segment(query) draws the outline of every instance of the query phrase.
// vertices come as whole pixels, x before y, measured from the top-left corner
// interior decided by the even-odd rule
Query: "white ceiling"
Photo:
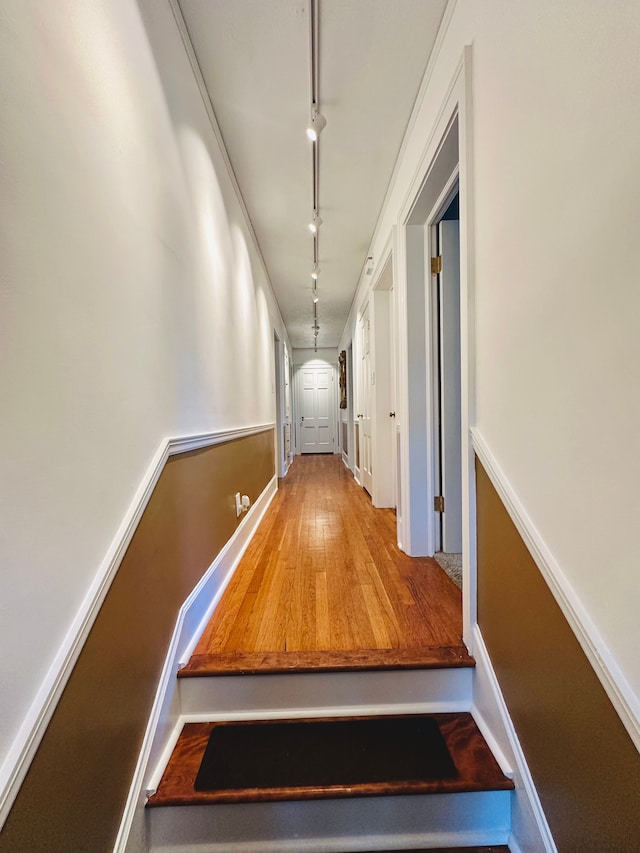
[[[305,133],[310,111],[310,73],[309,0],[179,0],[227,151],[250,216],[293,347],[314,346],[312,290],[313,241],[307,227],[313,211],[312,146]],[[319,0],[319,106],[328,123],[320,138],[319,199],[323,222],[319,238],[319,347],[335,347],[339,342],[407,123],[441,22],[446,0]]]

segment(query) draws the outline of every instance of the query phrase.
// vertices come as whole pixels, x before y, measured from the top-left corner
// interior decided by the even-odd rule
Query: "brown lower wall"
[[[477,460],[478,621],[512,719],[559,852],[632,853],[640,849],[640,756],[482,466]]]
[[[255,501],[275,474],[273,429],[206,448],[171,457],[165,466],[82,651],[0,836],[0,853],[105,853],[112,850],[179,608],[237,527],[234,496],[238,490]]]

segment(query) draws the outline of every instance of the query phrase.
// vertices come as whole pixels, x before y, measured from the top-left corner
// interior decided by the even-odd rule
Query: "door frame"
[[[284,370],[283,357],[283,344],[275,328],[273,332],[274,356],[274,375],[273,390],[275,395],[276,425],[275,447],[276,453],[276,475],[283,478],[286,473],[287,463],[284,450],[284,399],[283,374]]]
[[[295,455],[302,455],[300,436],[301,416],[301,388],[302,376],[301,371],[307,369],[319,369],[328,370],[331,378],[332,390],[330,394],[330,405],[331,409],[329,419],[331,425],[333,442],[331,454],[335,454],[338,450],[337,434],[338,428],[338,402],[337,398],[338,378],[338,371],[337,364],[315,358],[307,362],[293,366],[293,425]]]
[[[375,507],[396,507],[396,481],[395,448],[396,418],[390,416],[390,412],[395,410],[395,360],[393,327],[394,321],[394,262],[390,239],[383,252],[377,277],[372,284],[369,300],[371,308],[371,345],[373,378],[371,402],[372,420],[372,467],[373,471],[372,502]]]
[[[426,299],[427,259],[430,255],[429,223],[449,181],[454,180],[447,143],[449,132],[456,134],[460,207],[461,413],[463,596],[463,638],[471,652],[473,647],[473,629],[477,615],[475,498],[475,464],[469,429],[475,424],[475,391],[473,213],[471,122],[471,48],[466,46],[424,148],[420,167],[405,196],[400,212],[396,237],[397,264],[398,348],[398,408],[401,414],[400,431],[400,494],[397,501],[403,505],[402,524],[398,532],[403,549],[412,556],[434,555],[433,525],[424,525],[426,513],[434,509],[432,371],[427,368],[428,354],[432,352],[430,299]]]
[[[441,462],[441,437],[438,424],[439,395],[441,379],[440,346],[441,329],[439,329],[440,316],[438,304],[438,288],[431,283],[428,293],[431,326],[429,330],[429,339],[432,369],[430,375],[431,408],[433,420],[433,444],[432,448],[433,496],[438,495],[442,491],[439,485]],[[429,259],[438,255],[438,228],[450,204],[459,192],[459,168],[456,167],[443,189],[441,194],[427,218],[427,242],[425,254],[428,266]],[[433,528],[433,550],[444,550],[442,523],[442,516],[434,511],[431,516]]]

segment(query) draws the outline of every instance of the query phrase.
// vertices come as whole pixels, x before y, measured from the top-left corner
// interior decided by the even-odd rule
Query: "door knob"
[[[395,418],[396,415],[395,411],[389,413],[389,417],[394,418]]]

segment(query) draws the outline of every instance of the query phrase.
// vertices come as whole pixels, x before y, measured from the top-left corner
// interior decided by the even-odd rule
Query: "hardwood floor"
[[[181,677],[236,672],[247,672],[467,666],[474,665],[462,642],[461,593],[433,559],[408,557],[396,546],[396,519],[393,510],[374,509],[366,492],[358,486],[337,456],[298,456],[284,480],[209,623]]]

